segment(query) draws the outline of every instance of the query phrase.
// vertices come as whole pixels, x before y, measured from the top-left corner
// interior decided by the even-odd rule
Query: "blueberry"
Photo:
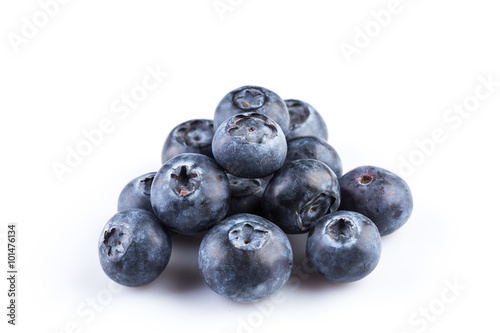
[[[288,162],[274,174],[263,195],[262,202],[264,217],[275,223],[287,233],[303,233],[308,232],[311,226],[321,217],[329,213],[336,211],[340,203],[340,193],[338,180],[334,172],[325,164],[317,160],[304,159]]]
[[[212,120],[200,119],[189,120],[176,126],[168,135],[162,150],[162,164],[169,160],[171,158],[182,153],[199,153],[213,158],[211,147],[211,144],[214,133],[214,129]]]
[[[307,136],[303,137],[296,137],[288,140],[288,146],[287,155],[285,163],[289,161],[300,159],[315,159],[323,162],[329,166],[335,173],[338,177],[342,177],[342,163],[338,154],[334,148],[325,141],[319,138],[311,136]]]
[[[288,130],[290,122],[290,116],[284,101],[275,93],[265,88],[256,86],[243,86],[232,91],[225,95],[218,105],[214,115],[214,128],[216,129],[227,119],[237,114],[245,112],[256,112],[267,116],[277,122],[285,134]]]
[[[328,138],[328,132],[326,124],[321,115],[309,104],[300,100],[288,99],[285,102],[290,115],[290,126],[287,135],[287,139],[303,136],[315,136],[326,141]]]
[[[248,213],[262,216],[261,199],[268,181],[261,178],[242,178],[229,174],[227,174],[229,181],[231,196],[230,207],[227,216],[234,215],[240,213]]]
[[[162,273],[170,259],[171,251],[171,238],[155,215],[148,211],[140,209],[129,209],[117,213],[107,222],[100,236],[98,249],[100,262],[103,270],[110,279],[124,286],[135,287],[145,285],[153,281]]]
[[[156,172],[151,172],[140,176],[130,181],[123,189],[120,194],[118,201],[118,211],[127,210],[127,209],[136,208],[147,210],[153,212],[150,199],[150,189]]]
[[[217,162],[229,173],[238,177],[249,178],[261,178],[270,175],[282,166],[286,158],[287,146],[285,135],[275,121],[262,114],[254,112],[248,112],[235,115],[225,120],[217,130],[214,136],[212,146],[214,156]]]
[[[406,182],[402,178],[391,172],[382,168],[371,166],[363,166],[354,169],[345,174],[340,180],[342,201],[340,209],[354,211],[363,214],[372,220],[378,228],[382,236],[390,234],[400,228],[410,217],[413,207],[413,201],[410,189]]]
[[[227,218],[215,226],[205,235],[200,246],[198,261],[200,272],[205,283],[218,294],[236,302],[254,302],[269,296],[280,288],[289,278],[292,265],[292,251],[290,243],[286,235],[275,225],[269,221],[259,216],[250,214],[238,214]]]
[[[306,244],[306,257],[311,266],[324,277],[332,282],[343,283],[357,281],[368,275],[378,264],[381,252],[381,239],[377,228],[371,220],[359,213],[344,211],[339,211],[325,216],[318,220],[309,233]]]
[[[214,160],[204,155],[191,153],[185,153],[172,158],[163,165],[155,176],[151,189],[151,201],[154,212],[166,227],[182,234],[195,234],[205,231],[224,218],[229,208],[230,196],[229,182],[225,173]]]

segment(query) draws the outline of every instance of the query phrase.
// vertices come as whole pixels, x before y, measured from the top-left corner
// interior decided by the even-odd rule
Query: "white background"
[[[0,7],[0,89],[1,195],[1,266],[6,271],[6,224],[14,221],[18,227],[18,327],[6,325],[7,283],[2,277],[0,296],[2,332],[83,332],[308,332],[313,328],[338,332],[437,332],[498,330],[498,236],[500,231],[498,213],[498,130],[500,98],[499,6],[492,0],[460,1],[401,0],[395,14],[380,27],[370,12],[388,9],[390,1],[308,1],[220,0],[230,8],[220,16],[212,0],[196,1],[67,1],[46,22],[39,1],[3,1]],[[235,304],[212,292],[202,282],[197,272],[196,255],[200,238],[174,238],[172,260],[162,276],[147,287],[115,289],[99,266],[96,244],[103,225],[115,212],[117,198],[123,186],[132,178],[160,167],[161,146],[169,131],[180,122],[194,118],[211,118],[218,102],[229,90],[245,84],[262,85],[287,98],[304,99],[322,113],[330,129],[330,142],[342,157],[345,171],[364,164],[380,166],[404,175],[413,191],[415,207],[411,220],[395,234],[383,238],[383,253],[377,269],[365,279],[348,285],[332,285],[314,274],[294,270],[295,285],[287,284],[278,297],[255,304]],[[105,118],[114,124],[92,150],[58,179],[53,163],[66,164],[68,151],[86,144],[83,132],[96,129]],[[135,107],[115,113],[123,95],[138,90],[149,68],[168,72],[168,76]],[[304,235],[291,237],[298,266],[304,257]],[[463,116],[446,110],[470,102]],[[350,43],[357,51],[347,58],[340,47]],[[401,170],[401,159],[413,160],[414,170]],[[481,77],[498,83],[489,89],[481,83]],[[440,142],[428,143],[435,131],[441,132]],[[368,41],[358,31],[371,28]],[[415,141],[427,143],[422,153]],[[26,26],[34,22],[41,27],[31,30]]]

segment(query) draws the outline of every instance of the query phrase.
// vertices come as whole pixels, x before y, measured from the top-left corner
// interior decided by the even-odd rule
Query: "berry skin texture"
[[[287,155],[285,163],[293,160],[302,159],[316,159],[326,164],[334,171],[339,179],[342,175],[342,171],[343,169],[341,160],[335,149],[325,141],[319,138],[311,136],[307,136],[303,137],[296,137],[288,140],[288,146]]]
[[[225,95],[216,108],[214,116],[214,129],[216,130],[227,119],[237,114],[247,112],[254,112],[262,114],[274,120],[282,129],[286,135],[290,124],[290,117],[285,102],[275,93],[265,88],[257,86],[243,86],[232,91]]]
[[[288,99],[284,100],[290,115],[290,126],[287,135],[287,139],[304,136],[314,136],[324,140],[328,140],[328,132],[326,124],[321,115],[309,104],[300,100]]]
[[[413,206],[412,194],[408,185],[402,178],[391,172],[382,168],[371,166],[361,166],[350,171],[340,178],[340,184],[342,201],[340,209],[358,212],[366,216],[373,221],[378,228],[381,236],[385,236],[394,232],[407,222],[412,212]]]
[[[136,287],[145,285],[153,281],[163,272],[169,261],[171,253],[171,241],[168,233],[153,213],[140,209],[130,209],[116,213],[106,224],[100,236],[98,249],[100,262],[102,268],[108,277],[119,284],[130,287]]]
[[[279,125],[270,118],[262,114],[254,112],[248,112],[235,115],[225,120],[217,130],[213,138],[212,147],[213,153],[216,160],[227,172],[238,177],[247,178],[261,178],[270,175],[281,167],[285,161],[287,150],[287,145],[285,136]]]
[[[183,153],[199,153],[213,158],[211,147],[212,140],[214,133],[214,129],[212,120],[202,119],[194,119],[182,123],[173,128],[167,137],[162,150],[162,165],[171,158]]]
[[[259,178],[240,178],[230,174],[227,174],[230,186],[231,196],[230,207],[227,216],[229,216],[241,213],[248,213],[262,216],[261,200],[266,186],[267,186],[267,180]]]
[[[338,211],[320,218],[309,233],[306,244],[306,257],[311,266],[330,282],[345,283],[360,280],[372,272],[379,262],[381,251],[381,239],[377,228],[371,220],[359,213],[344,211]]]
[[[165,163],[160,169],[154,179],[151,189],[151,201],[154,212],[166,227],[178,233],[189,235],[195,234],[205,231],[224,218],[229,208],[230,196],[229,182],[225,173],[214,160],[204,155],[191,153],[184,153],[176,156]]]
[[[205,235],[200,246],[198,261],[200,271],[203,281],[216,293],[233,301],[243,303],[254,302],[269,296],[280,288],[289,278],[292,266],[292,250],[289,240],[282,230],[269,221],[259,216],[250,214],[237,214],[225,219],[215,226]]]
[[[337,210],[340,203],[340,191],[338,179],[333,171],[325,164],[317,160],[307,159],[290,161],[275,173],[267,186],[262,199],[262,206],[265,217],[277,225],[286,233],[295,234],[308,232],[311,226],[321,217]]]
[[[151,172],[140,176],[130,181],[123,189],[120,194],[118,201],[118,205],[117,210],[120,211],[129,209],[136,208],[147,210],[153,213],[150,197],[150,189],[156,172]]]

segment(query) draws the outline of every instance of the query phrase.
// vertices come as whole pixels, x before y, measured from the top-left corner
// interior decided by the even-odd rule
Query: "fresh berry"
[[[339,211],[325,216],[319,219],[309,233],[306,244],[306,256],[310,265],[324,277],[332,282],[343,283],[357,281],[368,275],[378,264],[381,252],[381,239],[377,228],[371,220],[364,216],[358,213],[345,211]]]
[[[130,181],[123,189],[120,194],[118,201],[118,211],[120,211],[135,208],[144,209],[153,212],[150,199],[150,189],[156,172],[151,172],[140,176]]]
[[[285,163],[289,161],[300,159],[315,159],[325,163],[332,169],[339,178],[342,176],[342,163],[338,154],[334,148],[325,141],[319,138],[311,136],[306,136],[304,137],[296,137],[288,140],[288,146],[287,155]]]
[[[326,124],[321,115],[309,104],[300,100],[288,99],[285,102],[290,115],[290,126],[287,135],[287,139],[303,136],[315,136],[324,140],[328,140],[328,132]]]
[[[243,86],[232,91],[225,95],[218,105],[214,115],[214,128],[216,129],[227,119],[237,114],[247,112],[254,112],[262,114],[276,121],[286,135],[289,128],[290,122],[290,117],[285,102],[275,93],[265,88],[256,86]]]
[[[124,286],[135,287],[145,285],[153,281],[162,273],[170,259],[171,251],[171,241],[168,233],[153,213],[140,209],[131,209],[116,213],[106,224],[99,239],[99,257],[102,268],[108,277],[114,281]]]
[[[229,216],[241,213],[248,213],[258,215],[262,215],[261,199],[268,181],[268,180],[261,178],[242,178],[229,174],[227,174],[229,181],[231,196],[230,208],[226,216]]]
[[[337,210],[340,203],[340,192],[338,180],[334,172],[325,164],[317,160],[305,159],[288,162],[276,172],[267,186],[262,199],[263,211],[266,218],[275,223],[287,233],[303,233],[308,232],[311,226],[321,217]]]
[[[225,120],[217,130],[214,136],[212,146],[213,153],[216,160],[227,172],[238,177],[249,178],[261,178],[270,175],[281,167],[285,161],[287,150],[287,145],[285,135],[275,121],[262,114],[254,112],[248,112],[235,115]]]
[[[201,275],[206,284],[218,294],[236,302],[255,302],[270,295],[279,289],[289,278],[292,265],[292,251],[290,243],[287,237],[280,228],[260,216],[249,214],[236,214],[224,220],[212,228],[205,236],[200,246],[198,262]]]
[[[214,129],[212,120],[200,119],[189,120],[178,125],[171,131],[167,137],[162,150],[162,164],[169,160],[171,158],[183,153],[199,153],[213,158],[211,147],[212,140],[214,133]]]
[[[207,230],[225,217],[229,208],[230,196],[229,182],[226,174],[214,160],[204,155],[191,153],[184,153],[169,160],[160,168],[155,177],[151,189],[151,201],[154,212],[167,228],[182,234],[196,234]]]
[[[412,212],[413,206],[412,194],[408,185],[402,178],[391,172],[382,168],[371,166],[364,166],[353,169],[340,178],[340,184],[342,201],[340,209],[358,212],[366,216],[374,222],[382,236],[391,234],[405,224]]]

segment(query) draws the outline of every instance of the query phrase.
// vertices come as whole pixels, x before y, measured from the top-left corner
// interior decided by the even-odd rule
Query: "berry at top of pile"
[[[277,94],[270,90],[262,87],[248,85],[233,90],[224,96],[216,108],[213,121],[215,130],[227,119],[237,114],[247,112],[253,112],[262,114],[274,120],[281,128],[286,135],[290,125],[290,117],[289,112],[285,103]]]

